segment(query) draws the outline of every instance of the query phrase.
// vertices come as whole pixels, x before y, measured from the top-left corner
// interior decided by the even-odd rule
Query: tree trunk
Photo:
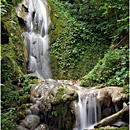
[[[118,120],[122,118],[122,116],[127,115],[125,114],[129,114],[129,104],[127,107],[126,104],[123,108],[123,109],[116,113],[103,119],[97,123],[94,127],[95,128],[97,128],[108,125],[117,121]]]

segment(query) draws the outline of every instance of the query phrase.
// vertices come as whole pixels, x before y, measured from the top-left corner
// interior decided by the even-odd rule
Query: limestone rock
[[[32,114],[37,115],[39,115],[39,107],[38,109],[37,105],[34,105],[30,107],[30,109],[32,112]]]
[[[128,127],[129,125],[127,123],[120,120],[112,124],[110,124],[110,126],[119,127]]]
[[[34,129],[39,125],[40,121],[40,117],[35,115],[27,115],[29,116],[25,116],[27,117],[19,124],[26,128],[30,129]]]
[[[68,101],[70,101],[74,100],[78,98],[78,94],[73,90],[71,90],[64,88],[59,88],[61,87],[57,88],[59,87],[55,88],[54,88],[49,91],[45,96],[46,96],[42,101],[40,108],[40,111],[49,111],[51,110],[51,106],[55,104],[64,103]]]
[[[100,101],[100,104],[104,104],[108,106],[109,107],[111,102],[115,103],[116,104],[117,104],[124,101],[124,100],[128,100],[128,95],[121,92],[123,92],[123,87],[104,87],[106,88],[96,89],[92,90],[96,92],[94,93],[97,93],[97,99],[99,103]]]
[[[50,122],[54,128],[58,127],[59,130],[63,129],[70,130],[74,124],[75,120],[75,116],[73,110],[74,105],[73,104],[74,100],[76,100],[78,99],[78,95],[76,91],[72,90],[69,89],[62,85],[58,86],[60,87],[53,88],[51,89],[45,94],[43,99],[42,100],[40,107],[40,111],[44,116]]]
[[[49,130],[46,124],[43,123],[41,124],[36,128],[33,130]]]
[[[27,13],[25,12],[23,7],[22,6],[23,4],[26,8],[27,6],[26,0],[23,0],[22,2],[18,4],[18,7],[16,7],[16,13],[18,17],[24,19],[22,20],[26,21],[26,17]]]
[[[110,125],[103,127],[102,127],[99,129],[105,130],[114,129],[118,129],[118,127],[108,126]]]
[[[51,79],[46,79],[48,80],[43,80],[43,82],[39,83],[39,84],[32,87],[30,99],[33,103],[35,97],[36,98],[39,100],[40,99],[43,99],[41,98],[45,96],[45,95],[50,89],[60,86],[60,83],[55,80]]]
[[[27,117],[27,115],[29,115],[33,114],[32,113],[30,109],[27,109],[25,112]]]
[[[30,130],[22,126],[19,126],[15,129],[18,130]]]

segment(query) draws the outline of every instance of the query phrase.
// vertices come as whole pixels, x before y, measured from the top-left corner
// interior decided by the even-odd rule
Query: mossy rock
[[[23,119],[25,118],[25,112],[23,111],[24,112],[21,111],[19,112],[18,112],[15,119],[18,123]]]
[[[66,102],[67,100],[71,100],[70,101],[77,98],[78,96],[76,92],[75,91],[64,88],[59,88],[57,91],[56,95],[53,101],[53,104],[60,104],[58,103]]]
[[[59,88],[54,99],[54,104],[60,103],[61,100],[63,100],[62,97],[64,94],[66,90],[65,88]]]
[[[59,130],[64,130],[62,129],[68,130],[72,130],[73,127],[75,123],[75,116],[72,112],[71,109],[72,111],[72,102],[69,102],[69,101],[65,103],[61,103],[58,105],[54,105],[52,109],[51,113],[48,113],[48,117],[49,117],[51,118],[47,120],[51,120],[49,121],[53,123],[51,124],[55,127],[58,127]]]
[[[19,110],[23,110],[27,109],[27,105],[26,104],[22,104],[19,108]]]
[[[19,97],[20,101],[20,104],[24,104],[28,102],[30,98],[30,96],[28,95],[24,95]]]
[[[47,120],[49,120],[49,124],[46,124],[55,127],[53,128],[58,128],[58,130],[72,130],[73,127],[75,122],[75,115],[73,111],[74,109],[74,101],[77,100],[78,100],[78,95],[74,90],[70,90],[66,88],[63,88],[62,84],[61,86],[51,89],[42,101],[40,108],[41,114],[42,112],[46,119]]]
[[[38,79],[34,79],[29,83],[32,84],[38,84]]]
[[[105,128],[104,126],[104,128],[92,129],[95,130],[105,130],[103,129],[112,130],[129,130],[129,128],[128,127],[124,127],[116,128],[118,127],[109,128]],[[85,130],[86,130],[86,129],[85,128]]]

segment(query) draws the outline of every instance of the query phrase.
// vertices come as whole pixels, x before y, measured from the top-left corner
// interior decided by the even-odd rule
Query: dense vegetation
[[[5,2],[2,9],[4,10],[2,14],[1,22],[2,26],[2,34],[1,55],[2,53],[1,58],[2,67],[1,65],[2,71],[2,79],[1,77],[2,83],[8,80],[14,79],[17,76],[21,73],[25,72],[26,68],[23,65],[24,60],[24,56],[23,43],[21,35],[22,31],[22,29],[20,27],[17,16],[16,15],[15,8],[12,8],[13,4],[9,2],[8,4],[5,0]]]
[[[61,78],[68,79],[66,78],[76,79],[80,78],[93,69],[99,59],[103,58],[104,54],[111,44],[115,44],[116,47],[119,47],[128,44],[128,1],[114,1],[108,0],[108,2],[91,0],[91,1],[86,0],[82,0],[64,1],[54,0],[53,3],[49,0],[51,8],[51,15],[53,26],[50,34],[51,40],[51,54],[53,58],[58,66],[53,68],[53,76],[56,78]]]
[[[126,94],[129,92],[128,86],[129,68],[129,59],[128,32],[129,32],[128,25],[129,27],[128,19],[129,21],[128,13],[129,5],[128,7],[129,0],[116,0],[118,1],[110,0],[105,1],[101,0],[98,1],[94,0],[47,0],[51,8],[51,12],[50,12],[52,23],[50,27],[50,54],[53,77],[56,79],[77,79],[82,78],[82,85],[86,87],[101,84],[106,85],[110,85],[124,86]],[[1,0],[1,29],[2,33],[1,46],[1,90],[2,94],[1,95],[1,107],[2,115],[1,113],[2,130],[8,130],[15,129],[17,124],[16,113],[19,109],[19,106],[23,104],[28,102],[30,92],[31,84],[36,83],[38,78],[30,75],[29,76],[25,75],[26,71],[26,63],[24,58],[24,54],[23,43],[21,35],[24,30],[20,25],[14,7],[22,0]]]
[[[15,129],[17,124],[16,113],[18,111],[18,107],[23,104],[28,102],[30,93],[31,83],[36,82],[31,76],[27,76],[23,74],[26,73],[26,68],[25,63],[23,66],[24,61],[24,57],[23,42],[21,35],[24,29],[20,27],[18,19],[16,15],[15,9],[14,7],[21,1],[9,0],[2,0],[1,3],[1,30],[2,32],[1,37],[2,35],[1,44],[1,93],[1,122],[2,124],[1,129],[6,130],[11,130]]]
[[[123,46],[125,47],[121,47],[119,51],[119,49],[109,49],[109,50],[103,59],[99,61],[92,71],[89,72],[86,76],[82,78],[82,85],[85,86],[94,86],[99,84],[103,84],[107,86],[121,86],[119,87],[125,86],[129,87],[129,54],[129,50],[128,46]],[[127,92],[129,92],[128,89]]]

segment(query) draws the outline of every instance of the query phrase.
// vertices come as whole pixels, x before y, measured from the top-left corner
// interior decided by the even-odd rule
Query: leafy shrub
[[[2,112],[1,115],[1,117],[2,121],[1,119],[2,128],[1,126],[2,130],[15,130],[17,125],[14,119],[15,114],[16,115],[15,111],[16,113],[16,109],[14,108],[9,108],[9,110],[8,108],[6,112]]]
[[[17,78],[13,81],[10,80],[5,82],[6,83],[2,85],[1,92],[2,92],[1,97],[1,103],[2,109],[1,107],[2,112],[1,117],[2,121],[1,119],[2,125],[2,129],[8,130],[12,129],[11,130],[15,129],[17,124],[15,120],[15,117],[17,112],[17,108],[23,104],[26,104],[29,100],[30,94],[31,84],[36,83],[34,84],[38,83],[38,78],[36,76],[30,75],[24,75],[22,74],[18,77],[14,77]]]
[[[128,84],[129,84],[129,50],[128,46],[123,46],[125,47],[121,47],[120,50],[116,49],[110,49],[103,59],[99,61],[92,71],[87,74],[87,75],[82,78],[81,83],[82,85],[87,87],[88,86],[94,86],[100,84],[106,84],[108,86],[115,86],[113,85],[120,86],[124,86]]]
[[[1,50],[1,60],[2,66],[1,64],[2,78],[2,83],[3,83],[7,80],[15,79],[13,78],[17,76],[21,73],[24,73],[25,71],[25,66],[23,65],[24,59],[23,43],[21,35],[21,29],[19,24],[18,21],[16,14],[15,9],[13,8],[10,13],[12,13],[7,17],[4,16],[2,23],[3,21],[3,26],[6,28],[7,32],[2,32],[2,37],[6,36],[4,35],[5,33],[9,35],[9,39],[8,43],[5,44],[4,45],[2,41]]]

